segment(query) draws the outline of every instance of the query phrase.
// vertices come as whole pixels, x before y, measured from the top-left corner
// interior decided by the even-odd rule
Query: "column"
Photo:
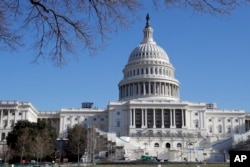
[[[146,93],[145,82],[143,82],[143,95],[147,94]]]
[[[145,127],[148,128],[147,121],[147,109],[145,109]]]
[[[148,82],[148,87],[149,95],[151,95],[151,82]]]
[[[175,109],[173,109],[173,127],[175,128],[176,127],[176,123],[174,122],[176,122],[175,115]]]
[[[199,129],[203,127],[200,126],[202,126],[202,122],[201,111],[198,111],[199,121],[199,128],[198,126]]]
[[[155,119],[155,109],[153,109],[153,128],[156,128]]]
[[[168,96],[171,96],[170,90],[171,92],[170,87],[170,83],[168,83]]]
[[[70,128],[73,127],[73,122],[72,124],[73,120],[73,116],[70,116]]]
[[[162,115],[161,114],[162,120],[162,128],[165,128],[164,123],[164,109],[161,109]]]
[[[64,116],[60,116],[60,125],[59,130],[60,128],[59,133],[63,133],[64,129]]]
[[[144,128],[144,109],[141,109],[141,115],[142,123],[141,128]]]
[[[165,82],[164,85],[164,96],[167,96],[167,86]]]
[[[161,82],[159,82],[159,93],[157,94],[161,95]]]
[[[172,109],[170,109],[170,128],[174,127],[173,126],[173,120],[172,113]]]
[[[173,92],[172,96],[175,97],[175,85],[172,85],[172,88]]]
[[[225,133],[226,131],[225,127],[225,123],[226,119],[224,118],[222,118],[223,123],[222,121],[223,125],[222,126],[223,130],[222,128],[222,133]]]
[[[156,95],[156,82],[154,82],[154,95]]]
[[[162,90],[162,95],[165,95],[165,83],[163,83],[161,84]]]
[[[7,113],[7,126],[5,127],[9,127],[10,119],[10,113],[11,115],[10,110],[10,108]]]
[[[14,125],[15,125],[17,118],[18,110],[15,110],[14,121]]]

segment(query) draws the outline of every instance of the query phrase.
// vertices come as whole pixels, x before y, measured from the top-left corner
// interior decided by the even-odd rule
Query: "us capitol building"
[[[63,140],[67,140],[67,130],[77,124],[82,124],[83,127],[94,129],[95,135],[92,140],[96,140],[94,144],[90,141],[86,153],[89,156],[99,155],[103,152],[109,152],[108,157],[113,160],[124,159],[138,159],[143,155],[148,155],[153,156],[161,160],[176,161],[199,161],[222,162],[228,160],[228,151],[232,148],[245,142],[250,136],[250,114],[242,110],[229,110],[217,109],[216,104],[196,103],[180,100],[179,89],[180,82],[174,76],[175,69],[171,63],[167,54],[153,39],[153,29],[150,24],[150,19],[147,14],[146,21],[146,25],[143,31],[144,36],[142,42],[133,50],[129,56],[128,61],[123,70],[123,79],[118,83],[119,91],[119,100],[109,102],[106,109],[101,109],[93,108],[91,103],[87,102],[83,103],[81,108],[63,108],[58,111],[49,112],[39,111],[29,102],[9,101],[0,101],[0,131],[1,147],[6,141],[6,137],[18,120],[26,120],[36,123],[38,119],[43,119],[50,123],[58,134],[58,139]]]

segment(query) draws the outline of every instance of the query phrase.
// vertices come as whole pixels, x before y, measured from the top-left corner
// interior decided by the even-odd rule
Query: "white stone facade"
[[[29,103],[25,103],[13,101],[0,101],[0,120],[1,140],[3,141],[16,122],[19,120],[28,120],[35,123],[38,119],[44,119],[50,122],[58,134],[58,138],[65,138],[67,134],[67,130],[77,124],[81,124],[87,128],[97,128],[99,135],[105,134],[105,138],[116,146],[124,147],[124,157],[128,159],[135,158],[140,158],[141,155],[150,155],[162,160],[177,161],[225,161],[227,158],[227,151],[239,143],[243,142],[248,139],[250,127],[250,115],[242,110],[225,110],[217,109],[216,104],[194,103],[180,100],[179,89],[179,82],[174,75],[174,68],[169,59],[167,54],[153,39],[153,30],[149,23],[149,18],[148,16],[146,26],[143,31],[144,37],[140,45],[133,50],[130,55],[127,64],[123,70],[123,78],[119,83],[119,101],[115,101],[109,102],[106,109],[100,109],[88,107],[88,104],[81,108],[65,108],[52,112],[46,112],[38,111]]]

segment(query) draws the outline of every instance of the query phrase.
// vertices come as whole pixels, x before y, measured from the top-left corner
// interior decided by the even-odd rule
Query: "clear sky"
[[[17,52],[0,51],[0,100],[14,100],[31,102],[38,111],[50,110],[55,111],[63,108],[80,107],[82,101],[90,101],[94,102],[94,106],[100,108],[105,108],[109,101],[114,101],[118,100],[118,82],[123,78],[122,71],[132,50],[142,41],[143,37],[142,31],[145,25],[145,19],[146,13],[149,13],[151,18],[150,22],[151,26],[154,30],[154,39],[158,45],[165,49],[171,62],[176,69],[175,76],[180,82],[180,98],[187,101],[196,102],[216,103],[219,109],[242,109],[250,113],[250,19],[250,6],[243,6],[238,8],[228,16],[213,16],[206,14],[201,14],[188,9],[171,9],[163,11],[157,11],[147,8],[140,12],[140,18],[134,18],[135,22],[129,28],[110,35],[110,39],[106,43],[107,47],[99,54],[92,57],[82,50],[76,51],[79,58],[78,60],[70,60],[67,65],[62,68],[58,68],[41,59],[38,64],[32,64],[31,62],[34,57],[31,50],[31,41],[25,41],[26,45]]]

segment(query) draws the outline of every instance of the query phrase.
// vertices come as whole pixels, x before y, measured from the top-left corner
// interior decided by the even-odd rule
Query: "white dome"
[[[148,59],[152,59],[161,61],[165,61],[165,62],[169,63],[169,59],[167,54],[161,47],[156,44],[150,43],[142,43],[134,49],[131,53],[129,57],[128,64],[131,64],[135,62]]]
[[[159,46],[156,43],[153,39],[153,30],[149,24],[149,16],[147,15],[146,21],[146,26],[143,31],[144,35],[143,41],[132,51],[129,57],[128,62],[123,71],[124,77],[119,83],[119,100],[144,99],[154,99],[175,100],[179,100],[179,81],[175,79],[174,74],[174,68],[170,62],[167,53]]]

